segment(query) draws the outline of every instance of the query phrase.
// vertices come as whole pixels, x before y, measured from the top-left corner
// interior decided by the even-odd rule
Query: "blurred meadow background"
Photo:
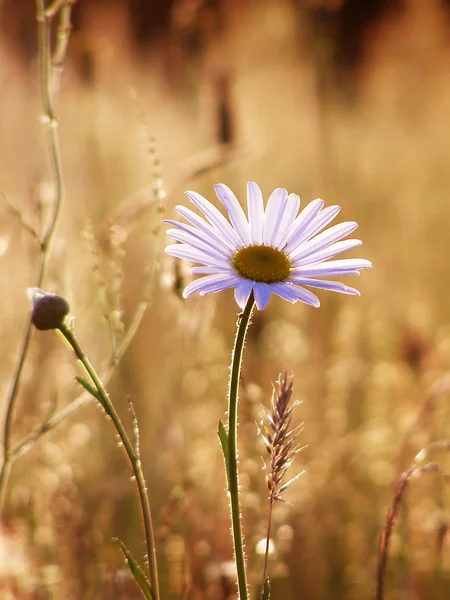
[[[231,543],[223,464],[216,433],[218,420],[225,417],[229,362],[238,310],[231,292],[183,301],[179,291],[190,280],[185,267],[164,254],[163,216],[175,218],[174,205],[188,203],[182,192],[191,188],[213,201],[213,184],[226,182],[244,203],[246,181],[258,181],[266,198],[276,186],[301,194],[302,205],[317,197],[342,206],[340,220],[357,220],[364,245],[357,254],[373,261],[374,268],[349,283],[361,289],[361,299],[319,292],[322,307],[292,306],[273,296],[266,311],[255,313],[244,356],[240,409],[240,466],[246,550],[252,587],[260,584],[268,506],[262,460],[265,451],[255,424],[281,371],[294,375],[294,397],[303,401],[295,411],[295,420],[306,424],[300,440],[305,446],[291,472],[307,470],[275,508],[270,572],[275,600],[365,600],[373,597],[379,538],[400,474],[412,465],[433,461],[450,473],[449,452],[435,447],[415,458],[429,444],[450,437],[450,303],[448,299],[450,252],[450,3],[440,0],[163,0],[79,0],[73,9],[71,34],[57,101],[65,199],[52,248],[45,288],[69,299],[79,341],[98,370],[108,367],[120,332],[127,327],[139,303],[149,298],[147,311],[127,351],[115,369],[107,387],[127,426],[131,426],[126,397],[132,399],[140,425],[142,457],[156,528],[163,597],[216,600],[234,599]],[[140,598],[112,536],[120,537],[138,557],[144,553],[138,510],[127,462],[102,411],[90,401],[36,440],[12,464],[0,530],[0,600]],[[36,8],[32,0],[0,2],[0,189],[25,221],[40,232],[53,199],[37,69]],[[425,473],[410,481],[393,536],[386,580],[386,600],[445,599],[450,595],[450,490],[439,473]],[[0,379],[2,416],[30,310],[25,288],[36,284],[39,247],[5,202],[0,207]],[[16,404],[12,439],[15,446],[80,395],[75,358],[53,332],[33,332]]]

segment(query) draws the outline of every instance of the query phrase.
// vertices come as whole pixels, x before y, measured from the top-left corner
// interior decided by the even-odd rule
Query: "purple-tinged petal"
[[[277,231],[273,238],[273,246],[281,250],[285,244],[286,234],[294,221],[298,212],[300,205],[300,197],[296,194],[289,194]]]
[[[190,199],[203,213],[206,217],[221,233],[232,246],[235,249],[242,247],[242,243],[236,232],[227,220],[222,214],[214,205],[204,198],[201,195],[191,191],[187,191],[186,194]]]
[[[252,291],[259,311],[266,307],[272,292],[292,303],[299,301],[314,306],[319,306],[319,299],[307,288],[315,288],[358,296],[359,291],[338,281],[329,281],[327,276],[348,275],[359,275],[360,269],[372,267],[370,261],[359,259],[329,260],[346,251],[361,245],[361,240],[343,240],[358,226],[352,222],[341,223],[325,230],[326,226],[334,219],[340,210],[340,206],[333,206],[323,209],[323,200],[316,199],[297,215],[300,205],[299,197],[280,188],[271,193],[265,212],[262,193],[256,183],[248,182],[247,190],[248,220],[234,193],[224,184],[216,185],[216,193],[228,213],[228,219],[212,204],[196,192],[186,192],[189,198],[201,212],[201,216],[182,206],[176,208],[189,224],[168,220],[168,224],[174,226],[166,233],[181,243],[169,245],[166,249],[167,254],[200,264],[191,268],[191,272],[202,276],[188,285],[184,292],[185,297],[195,292],[205,295],[234,287],[236,300],[240,307],[244,308]],[[256,282],[245,278],[234,269],[233,257],[239,250],[249,245],[267,245],[282,252],[290,264],[289,278],[275,283]]]
[[[217,255],[200,251],[184,244],[173,244],[166,247],[165,252],[172,256],[193,262],[197,262],[209,266],[217,266],[221,267],[225,266],[229,266],[229,263]]]
[[[324,261],[341,253],[359,246],[362,244],[362,241],[357,239],[351,239],[349,240],[345,240],[334,243],[322,249],[315,251],[300,258],[297,258],[291,263],[294,268]]]
[[[320,199],[316,199],[309,203],[296,218],[287,232],[285,241],[285,245],[282,249],[286,254],[292,251],[292,250],[296,245],[296,241],[303,233],[308,226],[315,218],[322,208],[325,203]]]
[[[209,282],[202,290],[198,291],[201,296],[212,293],[216,293],[227,289],[235,287],[239,279],[239,277],[235,275],[234,276],[228,275],[217,275],[217,280]]]
[[[296,294],[294,285],[290,285],[285,282],[276,283],[270,284],[271,291],[283,299],[288,301],[292,303],[296,303],[298,299]]]
[[[235,286],[239,277],[220,274],[215,275],[210,275],[193,281],[187,285],[183,292],[183,297],[186,298],[198,291],[202,295],[218,292]]]
[[[234,294],[237,303],[239,307],[243,310],[246,305],[251,293],[254,286],[254,282],[249,280],[244,279],[240,279],[236,286]]]
[[[214,185],[217,196],[227,210],[230,220],[234,227],[244,246],[250,245],[251,243],[250,227],[244,212],[238,200],[232,191],[224,184],[219,184],[215,186]]]
[[[356,289],[339,282],[325,280],[321,280],[295,276],[288,279],[289,282],[299,285],[312,287],[320,289],[342,293],[350,295],[360,296],[360,292]]]
[[[170,229],[166,231],[166,235],[170,236],[177,241],[183,243],[203,252],[217,256],[222,258],[229,259],[230,255],[229,251],[225,252],[222,248],[216,246],[209,241],[205,241],[199,233],[183,231],[179,229]]]
[[[270,298],[271,288],[269,284],[257,282],[253,282],[253,289],[255,300],[256,305],[259,310],[263,310],[267,305]]]
[[[290,279],[296,276],[305,277],[337,276],[354,274],[359,275],[359,270],[365,268],[370,268],[372,265],[370,261],[363,259],[342,259],[340,260],[332,261],[305,266],[296,268],[291,272]]]
[[[194,266],[189,269],[190,274],[200,274],[205,275],[216,274],[220,273],[225,274],[236,275],[235,269],[231,266],[219,266],[221,267],[215,266],[212,267],[208,266]]]
[[[225,248],[229,248],[236,252],[236,245],[234,245],[226,239],[220,231],[194,212],[188,208],[180,205],[175,208],[184,218],[201,231],[205,233],[205,235],[209,236],[217,242],[217,244]]]
[[[264,218],[263,239],[264,244],[268,246],[275,246],[274,241],[277,235],[278,229],[282,220],[285,207],[287,202],[288,194],[286,189],[282,188],[276,188],[269,198],[266,209]]]
[[[264,214],[264,206],[262,192],[257,184],[253,182],[248,182],[247,187],[247,200],[251,240],[251,244],[258,245],[262,244],[263,238]]]
[[[205,225],[210,228],[210,230],[197,227],[173,220],[164,220],[163,223],[174,226],[176,228],[191,234],[210,246],[220,253],[224,253],[227,255],[231,255],[231,248],[224,242],[223,238],[219,236],[213,231],[211,226],[205,222]]]
[[[316,295],[304,288],[295,285],[291,285],[285,281],[281,283],[271,284],[272,291],[281,297],[292,302],[300,301],[311,306],[316,307],[320,307],[320,302]]]
[[[330,228],[306,242],[298,246],[288,257],[295,263],[316,251],[324,249],[337,241],[353,232],[358,226],[356,222],[345,222],[336,225]]]
[[[334,219],[340,211],[342,207],[335,205],[333,205],[322,210],[308,225],[296,239],[295,243],[291,244],[290,251],[291,253],[298,247],[306,242],[318,233]]]

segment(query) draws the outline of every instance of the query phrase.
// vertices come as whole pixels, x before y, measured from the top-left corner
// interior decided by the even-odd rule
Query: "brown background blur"
[[[240,410],[241,479],[247,550],[252,586],[260,583],[262,560],[258,544],[266,535],[267,503],[262,464],[263,446],[255,431],[261,402],[268,406],[272,383],[286,369],[295,376],[294,396],[303,400],[295,419],[306,422],[301,441],[308,445],[292,469],[308,471],[285,494],[290,503],[277,505],[270,568],[274,600],[359,600],[372,598],[379,537],[396,482],[423,447],[450,434],[446,372],[450,366],[449,239],[450,215],[450,3],[436,0],[303,0],[130,2],[79,0],[73,11],[73,27],[57,104],[66,198],[51,257],[47,288],[69,298],[79,341],[99,370],[112,351],[106,317],[128,323],[154,265],[160,216],[152,189],[163,187],[165,215],[174,218],[174,205],[187,202],[182,191],[193,188],[213,201],[213,185],[222,180],[244,201],[246,181],[257,180],[266,198],[278,185],[301,195],[303,205],[317,196],[342,206],[340,220],[357,220],[364,245],[357,254],[373,261],[374,268],[348,283],[361,289],[361,298],[319,293],[323,307],[292,306],[276,298],[253,320],[244,361]],[[135,338],[108,387],[127,423],[127,395],[133,400],[140,424],[143,461],[157,528],[164,598],[232,599],[231,550],[225,484],[216,428],[226,409],[228,369],[237,311],[231,292],[181,301],[175,285],[188,274],[168,257],[161,255],[150,306]],[[139,598],[111,537],[120,536],[138,557],[143,551],[137,508],[127,464],[101,411],[89,404],[40,440],[14,464],[0,539],[0,598],[41,599]],[[0,187],[26,220],[39,230],[52,199],[38,82],[35,7],[31,0],[4,0],[0,5]],[[386,600],[449,598],[448,490],[440,476],[429,473],[411,482],[392,542]],[[16,218],[0,206],[0,389],[5,399],[29,309],[25,288],[35,283],[37,249]],[[21,388],[13,434],[16,442],[38,426],[54,402],[61,409],[78,395],[76,361],[53,333],[35,333]],[[445,452],[426,456],[450,470]]]

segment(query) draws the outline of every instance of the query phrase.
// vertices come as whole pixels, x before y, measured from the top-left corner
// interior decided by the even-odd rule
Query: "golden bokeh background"
[[[134,404],[140,426],[142,458],[155,520],[164,599],[234,599],[232,556],[223,465],[216,433],[218,420],[225,418],[228,371],[237,311],[231,292],[181,301],[178,287],[188,280],[187,269],[160,251],[169,240],[158,230],[162,214],[174,219],[174,205],[187,202],[182,191],[192,188],[214,201],[213,184],[224,181],[244,201],[246,181],[256,180],[266,196],[277,186],[300,194],[303,205],[316,197],[342,206],[340,220],[357,220],[363,245],[356,255],[371,259],[375,268],[348,282],[361,290],[361,299],[319,292],[322,307],[292,306],[273,296],[266,311],[254,315],[244,359],[240,408],[240,466],[246,548],[253,597],[258,597],[268,505],[262,466],[263,445],[256,432],[261,403],[268,407],[272,384],[285,369],[294,376],[294,397],[303,400],[295,413],[296,422],[306,423],[300,439],[307,446],[292,469],[307,471],[286,493],[287,503],[276,505],[270,571],[274,600],[360,600],[373,598],[379,539],[398,479],[424,447],[449,436],[450,303],[448,298],[450,207],[450,12],[446,1],[406,0],[391,2],[304,0],[131,2],[78,0],[57,103],[65,192],[64,206],[52,249],[46,288],[69,299],[79,341],[99,371],[107,364],[116,338],[152,282],[149,307],[129,348],[107,386],[123,420],[131,427],[127,398]],[[13,464],[0,534],[0,600],[140,598],[111,537],[120,537],[138,557],[143,553],[139,514],[127,464],[108,421],[92,402],[46,433]],[[28,224],[41,231],[54,194],[41,115],[34,2],[5,0],[0,5],[0,188]],[[410,481],[393,536],[386,585],[386,600],[448,599],[450,559],[448,541],[450,495],[443,476],[427,472]],[[0,378],[2,415],[30,309],[25,289],[36,284],[38,246],[6,205],[0,206],[0,332]],[[35,332],[24,368],[13,427],[14,444],[38,428],[51,410],[61,410],[79,395],[76,359],[53,332]],[[447,452],[432,448],[418,465],[433,461],[450,473]]]

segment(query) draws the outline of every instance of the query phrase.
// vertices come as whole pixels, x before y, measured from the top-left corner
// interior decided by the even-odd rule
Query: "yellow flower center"
[[[290,270],[290,263],[286,255],[278,249],[269,246],[259,245],[253,245],[242,248],[238,251],[233,258],[233,265],[238,273],[243,277],[249,280],[257,282],[261,282],[269,284],[283,281],[289,276]]]

